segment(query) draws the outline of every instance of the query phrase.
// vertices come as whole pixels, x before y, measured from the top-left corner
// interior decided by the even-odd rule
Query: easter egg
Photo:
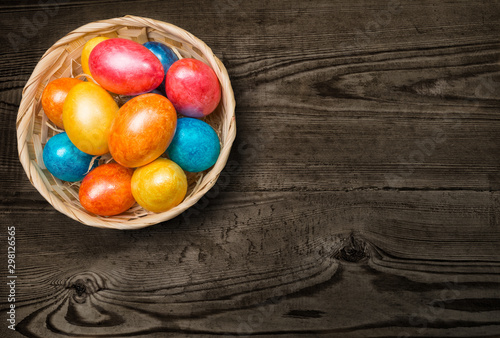
[[[86,42],[82,50],[81,60],[81,64],[83,72],[86,74],[91,75],[88,62],[89,62],[89,57],[91,52],[97,44],[98,44],[103,41],[109,39],[106,37],[95,37]]]
[[[173,63],[178,60],[177,55],[167,46],[161,43],[157,42],[147,42],[142,44],[151,51],[160,61],[164,69],[164,74],[166,74],[168,70]]]
[[[217,77],[215,73],[209,66],[198,60],[189,58],[185,58],[175,62],[167,72],[165,85],[167,96],[174,106],[178,113],[190,117],[200,118],[212,113],[219,103],[221,96],[221,88]]]
[[[112,38],[101,42],[94,47],[89,57],[89,68],[92,76],[102,87],[111,92],[122,95],[136,95],[148,92],[158,87],[162,82],[164,78],[164,72],[162,64],[159,60],[152,52],[142,45],[136,42],[130,40],[119,38]]]
[[[46,167],[53,176],[65,181],[74,182],[82,180],[89,171],[98,165],[98,160],[92,156],[81,151],[73,145],[65,132],[55,135],[49,139],[43,150],[43,160]]]
[[[173,63],[178,60],[177,55],[167,46],[161,43],[152,41],[151,42],[147,42],[142,45],[147,48],[159,59],[162,65],[164,70],[164,74],[166,75],[168,70]],[[163,82],[154,90],[150,92],[155,94],[157,90],[160,95],[165,95],[165,76]]]
[[[173,63],[178,60],[177,55],[167,46],[161,43],[150,41],[152,42],[147,42],[142,45],[147,48],[159,59],[162,65],[164,70],[164,74],[166,75],[168,70]]]
[[[159,158],[151,163],[135,170],[132,179],[132,193],[138,204],[145,209],[156,213],[166,211],[176,206],[181,203],[185,196],[187,191],[187,179],[185,174],[181,168],[171,160],[163,158]]]
[[[70,90],[77,84],[83,82],[81,80],[73,78],[60,78],[52,81],[48,83],[48,84],[44,89],[41,100],[43,110],[49,119],[51,121],[60,128],[64,128],[63,121],[63,105],[67,95]]]
[[[111,126],[109,138],[109,146],[110,152],[115,161],[126,167],[138,167],[150,163],[164,153],[171,141],[175,132],[177,117],[174,107],[166,97],[156,94],[144,94],[133,98],[122,106]]]
[[[79,199],[82,206],[88,211],[95,214],[105,216],[110,216],[119,214],[127,210],[134,205],[135,201],[131,191],[131,181],[133,173],[132,169],[126,168],[116,163],[108,163],[100,166],[92,170],[83,180],[80,186],[79,195]]]
[[[215,164],[218,158],[220,151],[220,142],[216,132],[210,125],[203,121],[192,118],[182,118],[177,121],[177,127],[174,137],[167,150],[168,156],[184,170],[190,172],[200,172],[209,168]]]
[[[96,155],[101,155],[109,152],[108,143],[108,138],[111,125],[115,116],[118,111],[118,106],[109,93],[101,87],[91,82],[83,82],[73,87],[68,94],[64,103],[63,110],[63,120],[66,132],[72,143],[79,149],[87,154]]]

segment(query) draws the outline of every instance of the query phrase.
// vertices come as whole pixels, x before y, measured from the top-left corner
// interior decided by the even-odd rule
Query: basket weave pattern
[[[90,23],[67,34],[45,52],[29,79],[24,89],[16,123],[19,158],[28,177],[32,184],[53,207],[62,213],[84,224],[103,228],[124,229],[138,229],[168,220],[178,215],[196,203],[215,183],[226,163],[236,134],[236,126],[234,113],[235,103],[232,87],[225,67],[206,44],[188,32],[174,25],[151,19],[133,16],[117,18]],[[47,118],[41,106],[41,95],[48,82],[61,77],[78,77],[82,75],[82,69],[80,63],[81,52],[85,43],[96,36],[115,37],[125,38],[141,43],[152,41],[161,42],[172,48],[179,58],[189,57],[203,61],[214,70],[221,84],[222,94],[221,102],[215,111],[204,119],[208,123],[216,130],[221,142],[221,150],[218,160],[212,168],[201,173],[187,174],[189,187],[184,201],[177,206],[163,213],[152,213],[145,210],[137,204],[126,212],[114,217],[97,216],[88,212],[80,205],[78,197],[79,183],[64,182],[52,176],[43,164],[43,147],[49,138],[59,132]],[[123,103],[123,97],[113,95],[119,104]],[[101,157],[100,162],[110,161],[109,155]]]

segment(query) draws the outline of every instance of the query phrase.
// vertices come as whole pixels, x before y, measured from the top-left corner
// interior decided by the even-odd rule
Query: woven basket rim
[[[127,15],[127,16],[108,19],[88,23],[68,33],[53,44],[43,55],[40,59],[23,89],[16,122],[16,127],[19,159],[31,183],[48,202],[58,211],[83,224],[96,227],[127,230],[138,229],[169,220],[177,216],[195,204],[216,182],[229,157],[230,151],[236,135],[235,104],[234,95],[228,73],[225,67],[206,44],[189,32],[175,25],[161,21],[137,16]],[[142,28],[146,27],[181,39],[199,50],[216,74],[221,85],[222,95],[221,103],[223,111],[223,129],[224,143],[221,139],[221,152],[216,163],[202,179],[198,187],[198,191],[185,198],[181,204],[163,213],[149,214],[145,216],[129,220],[113,219],[112,222],[105,217],[93,215],[65,202],[53,192],[51,187],[35,160],[31,158],[28,149],[28,145],[31,135],[29,130],[36,117],[35,107],[37,102],[35,97],[37,90],[44,78],[44,72],[49,64],[48,59],[56,52],[71,42],[90,34],[102,34],[118,30],[118,27],[131,27]]]

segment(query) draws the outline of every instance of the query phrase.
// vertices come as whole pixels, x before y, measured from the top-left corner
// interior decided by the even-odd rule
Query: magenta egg
[[[219,103],[221,96],[221,88],[216,74],[208,65],[198,60],[189,58],[185,58],[174,62],[167,72],[165,85],[167,96],[174,106],[177,112],[185,116],[197,118],[201,118],[208,115],[213,112]]]
[[[130,40],[119,38],[113,38],[101,42],[91,52],[89,58],[89,67],[92,77],[105,89],[116,94],[127,95],[137,95],[151,91],[158,87],[162,82],[164,78],[164,70],[160,61],[152,52],[142,45],[136,42]]]

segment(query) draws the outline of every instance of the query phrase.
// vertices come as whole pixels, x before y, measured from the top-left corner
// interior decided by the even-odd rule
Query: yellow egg
[[[91,52],[96,45],[103,41],[109,39],[106,37],[95,37],[88,41],[87,41],[82,50],[81,63],[83,71],[86,74],[91,75],[89,68],[89,57]]]
[[[101,87],[91,82],[83,82],[74,86],[69,92],[65,100],[63,107],[63,123],[68,136],[73,144],[79,149],[87,154],[96,155],[102,155],[109,152],[108,143],[108,139],[112,122],[118,111],[118,106],[109,93]]]
[[[136,169],[132,177],[131,185],[132,189],[132,193],[137,203],[147,210],[158,213],[166,211],[176,206],[181,203],[185,196],[187,191],[187,179],[183,170],[174,162],[165,158],[159,158],[154,161],[142,167]]]

